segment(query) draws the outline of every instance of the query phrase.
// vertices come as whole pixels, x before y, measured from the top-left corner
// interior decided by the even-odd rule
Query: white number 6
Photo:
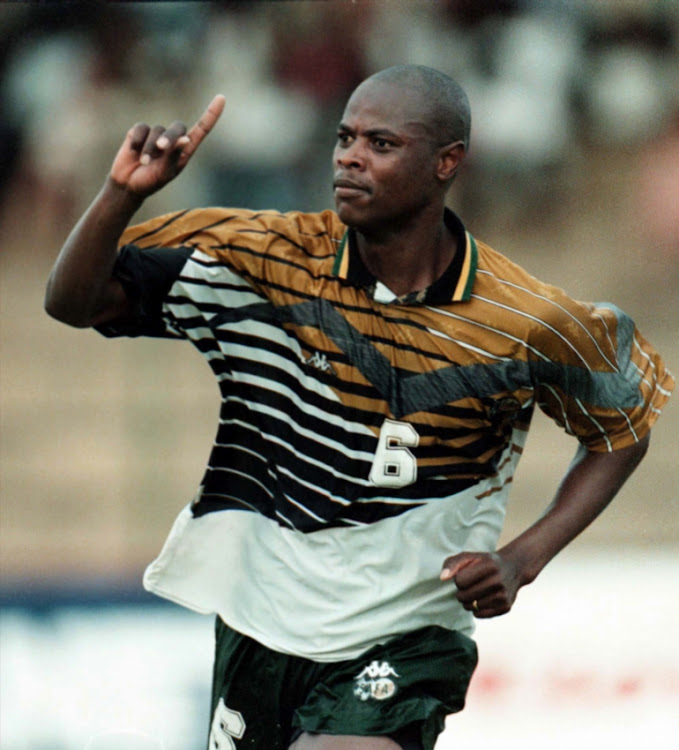
[[[400,488],[415,482],[417,477],[417,463],[415,457],[408,448],[417,446],[419,442],[419,436],[411,424],[387,419],[382,426],[379,438],[378,445],[369,476],[370,482],[376,486],[390,488]]]
[[[210,750],[235,750],[235,744],[234,739],[241,739],[245,731],[245,723],[241,713],[228,708],[224,703],[223,698],[220,698],[219,703],[215,710],[209,738],[208,746]]]

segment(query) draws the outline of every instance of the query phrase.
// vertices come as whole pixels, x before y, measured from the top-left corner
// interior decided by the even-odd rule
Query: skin
[[[368,79],[353,93],[344,112],[333,157],[336,208],[341,220],[355,228],[359,252],[370,271],[397,295],[425,288],[444,272],[457,248],[443,221],[445,194],[466,152],[461,141],[440,145],[420,113],[425,110],[422,94],[409,88]],[[217,95],[190,131],[179,121],[166,128],[138,124],[130,129],[116,156],[104,187],[66,240],[48,281],[45,305],[50,315],[73,326],[86,327],[127,315],[128,303],[121,285],[111,276],[119,237],[144,199],[179,175],[222,114],[225,99]],[[490,618],[510,612],[520,588],[532,582],[546,565],[605,509],[645,455],[649,440],[648,435],[634,445],[609,453],[594,453],[580,447],[545,514],[519,536],[494,553],[463,552],[444,560],[440,577],[465,608],[479,618]],[[303,734],[293,745],[294,750],[396,750],[399,746],[388,737],[329,736]]]
[[[367,268],[397,295],[426,288],[446,270],[456,251],[455,241],[442,220],[447,189],[464,157],[464,144],[459,141],[438,146],[421,113],[426,105],[419,92],[390,83],[369,81],[358,87],[348,102],[339,127],[337,143],[334,150],[334,193],[337,212],[341,220],[356,230],[358,249]]]
[[[190,131],[182,122],[174,122],[166,129],[159,126],[152,128],[143,123],[137,123],[128,132],[113,162],[110,173],[100,192],[73,229],[62,248],[48,280],[45,299],[45,309],[53,317],[74,327],[88,327],[124,316],[128,313],[128,303],[122,286],[111,274],[117,254],[118,239],[146,198],[159,190],[180,174],[204,139],[214,127],[223,112],[225,101],[223,96],[217,95]]]

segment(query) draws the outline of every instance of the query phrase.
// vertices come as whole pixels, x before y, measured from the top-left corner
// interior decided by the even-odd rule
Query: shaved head
[[[376,237],[379,232],[392,235],[401,227],[431,221],[441,224],[446,194],[464,158],[469,137],[470,119],[468,100],[462,88],[446,75],[425,66],[403,65],[385,69],[362,82],[350,96],[339,124],[333,159],[335,174],[335,201],[339,217],[347,225]]]
[[[411,91],[418,97],[422,105],[421,110],[426,123],[438,145],[443,145],[457,141],[462,141],[466,151],[469,145],[471,122],[471,114],[469,102],[466,93],[458,83],[444,73],[426,66],[408,64],[394,66],[383,70],[371,76],[360,85],[357,90],[368,85],[381,83],[394,85]]]

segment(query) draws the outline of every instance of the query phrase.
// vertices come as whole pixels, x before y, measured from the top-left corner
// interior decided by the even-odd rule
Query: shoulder
[[[481,285],[492,286],[518,291],[522,289],[537,293],[544,293],[550,296],[566,296],[565,292],[557,287],[539,279],[519,264],[482,241],[476,239],[478,251],[477,272]]]
[[[261,211],[260,212],[240,210],[229,221],[213,229],[210,237],[204,235],[199,238],[201,250],[211,256],[218,262],[223,262],[235,269],[239,269],[260,277],[286,279],[297,271],[304,271],[314,276],[324,275],[331,268],[346,229],[332,211],[317,213]]]
[[[485,296],[499,304],[506,304],[517,311],[529,316],[538,312],[541,316],[558,319],[562,316],[586,311],[587,306],[574,298],[557,285],[538,279],[523,267],[484,243],[477,240],[478,254],[476,280],[474,291],[479,297]]]
[[[478,243],[478,266],[473,295],[484,307],[488,315],[496,316],[505,330],[510,330],[535,346],[550,358],[573,360],[573,364],[608,362],[614,356],[611,332],[622,324],[627,327],[632,322],[614,306],[602,303],[598,305],[576,299],[558,286],[539,280],[521,266],[483,243]]]
[[[233,227],[242,241],[257,246],[259,250],[275,256],[321,258],[335,253],[344,235],[346,229],[334,212],[328,210],[320,213],[289,212],[283,213],[273,211],[259,212],[243,212],[238,225]]]
[[[330,210],[318,213],[263,211],[235,208],[210,207],[178,211],[162,215],[130,227],[123,233],[120,245],[133,244],[139,247],[167,247],[192,246],[206,251],[233,243],[238,239],[255,244],[263,239],[274,239],[278,236],[311,246],[343,237],[345,229],[336,214]]]

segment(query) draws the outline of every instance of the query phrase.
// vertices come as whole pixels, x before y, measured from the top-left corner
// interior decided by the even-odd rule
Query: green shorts
[[[468,686],[477,662],[475,642],[459,632],[431,626],[395,638],[383,645],[375,646],[356,659],[330,663],[320,663],[270,650],[253,640],[232,630],[217,617],[215,659],[212,695],[212,717],[209,750],[286,750],[294,739],[303,732],[337,735],[394,736],[407,732],[421,741],[425,750],[431,750],[448,714],[463,709]]]

